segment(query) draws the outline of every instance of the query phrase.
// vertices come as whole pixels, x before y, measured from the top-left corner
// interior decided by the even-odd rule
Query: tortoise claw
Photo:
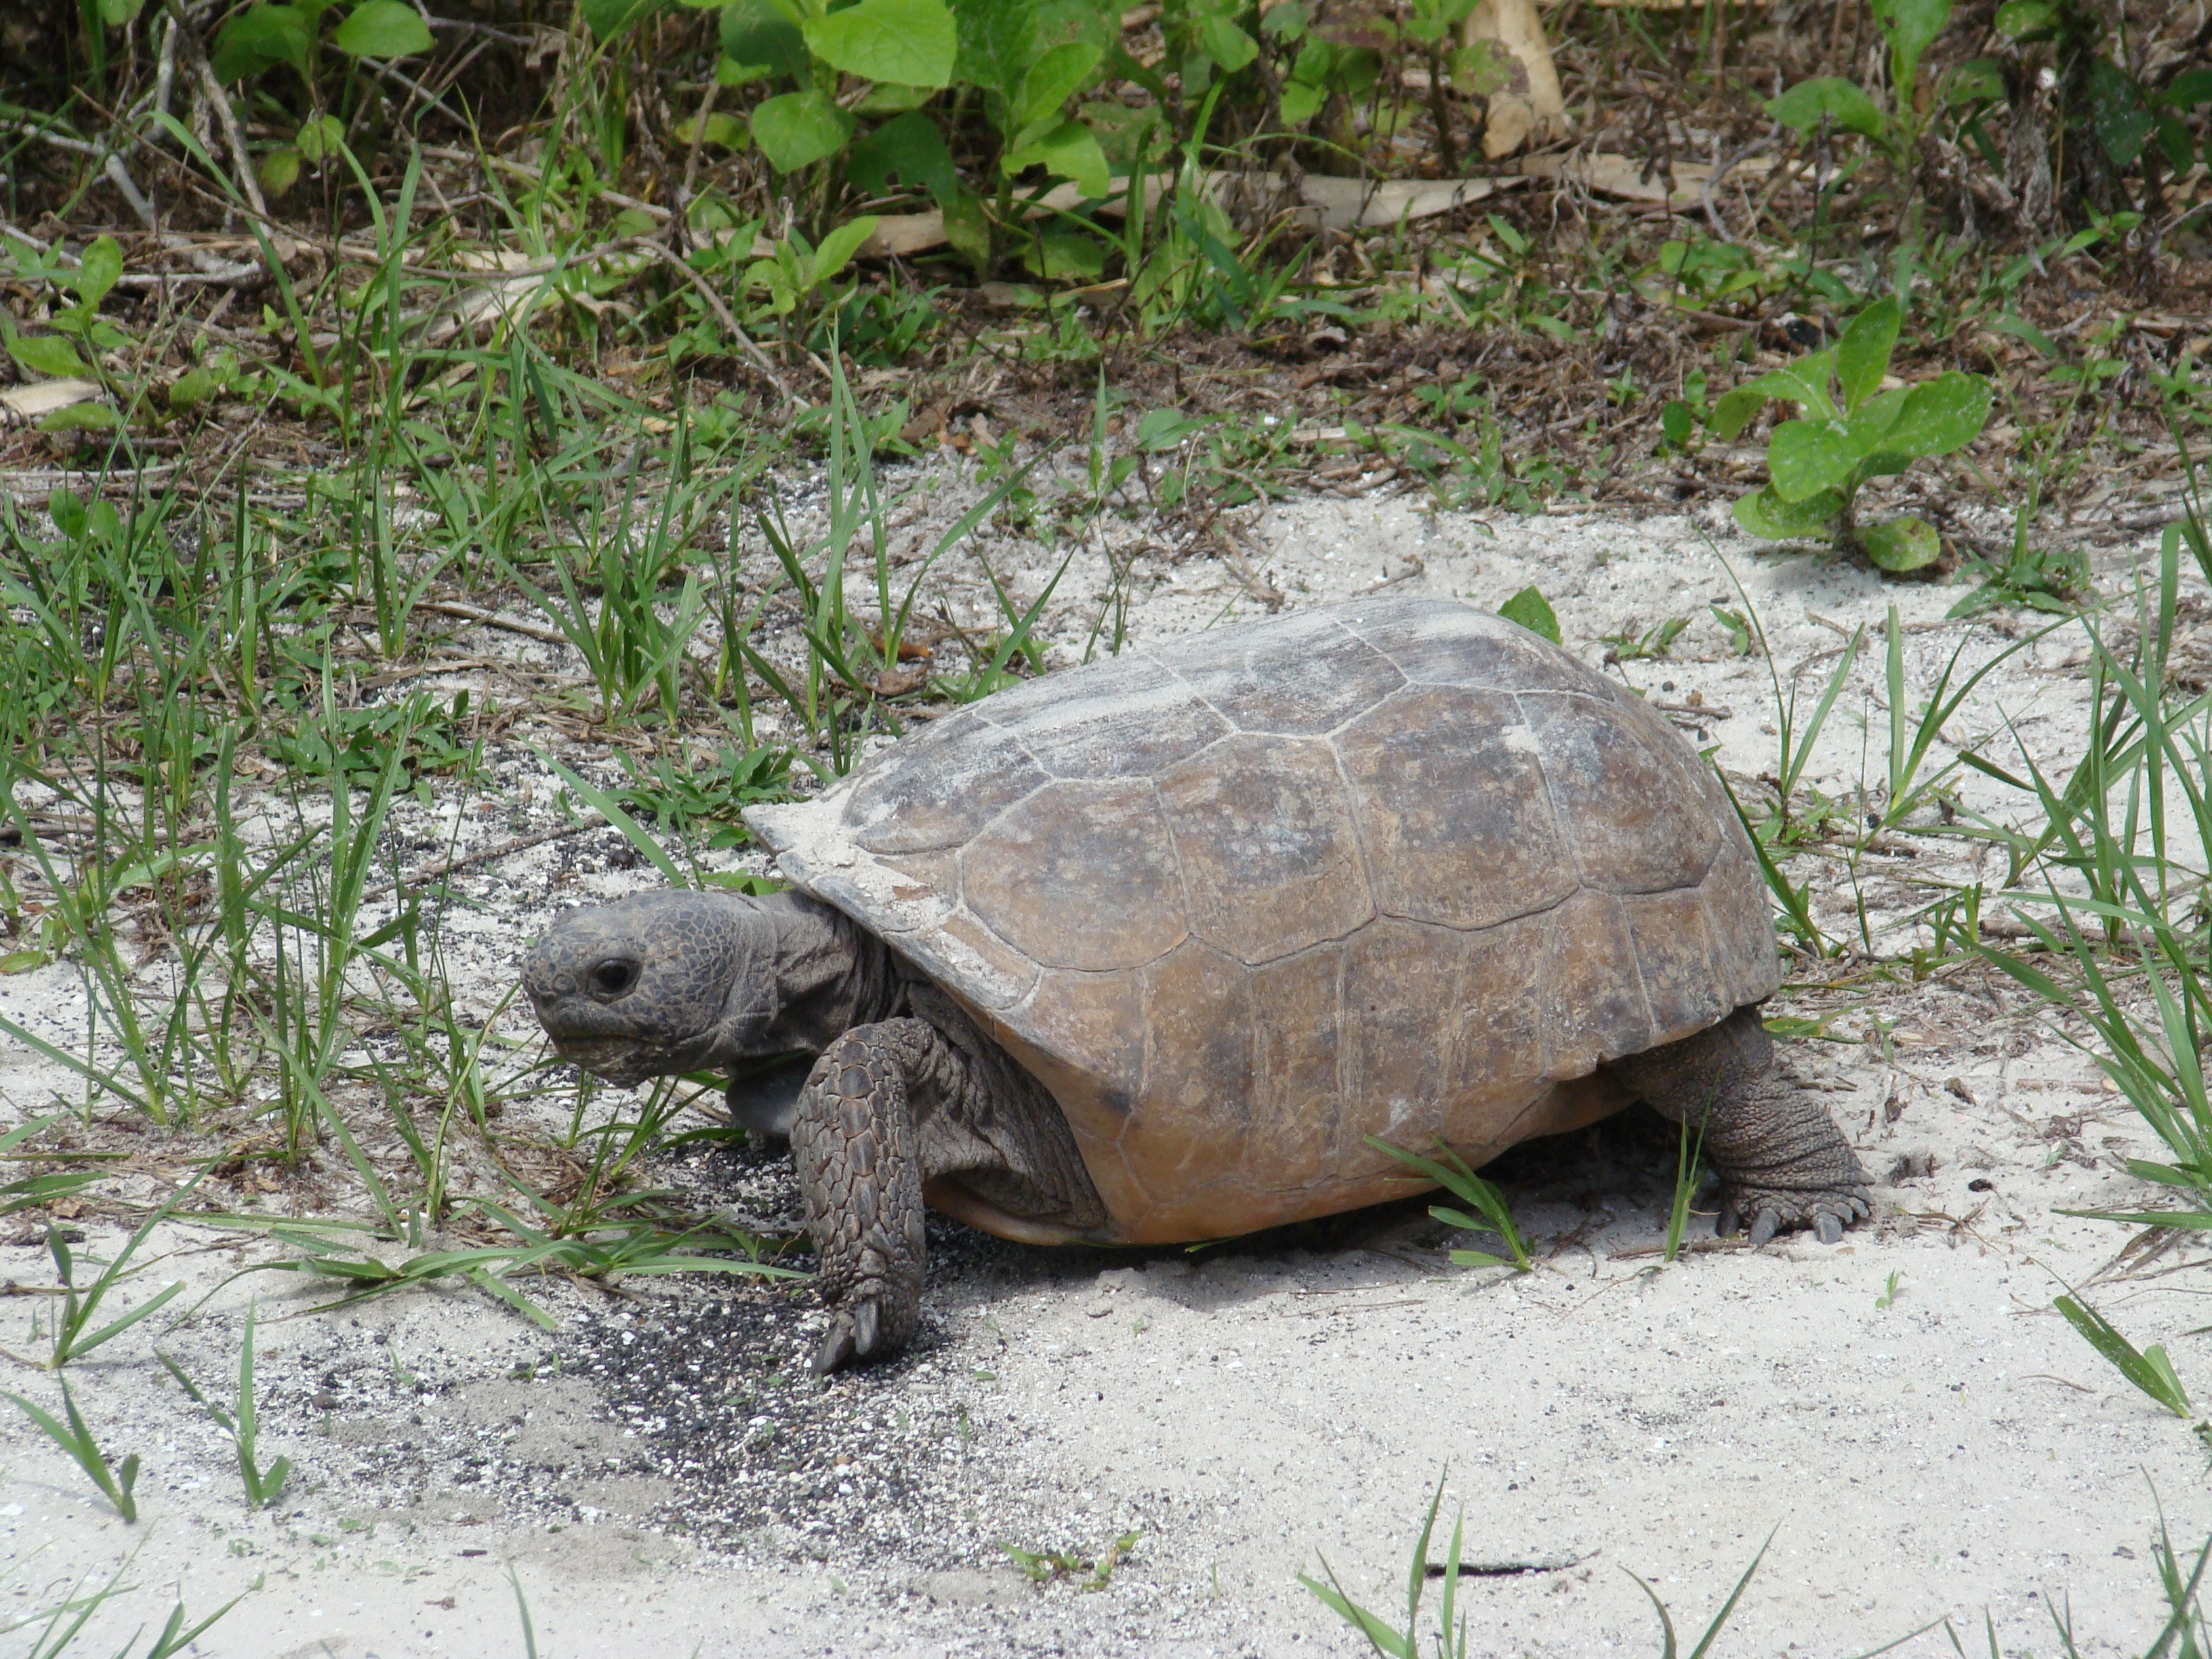
[[[1741,1231],[1749,1218],[1748,1243],[1754,1248],[1762,1247],[1781,1234],[1805,1228],[1826,1245],[1839,1242],[1848,1226],[1871,1215],[1871,1204],[1863,1188],[1841,1187],[1829,1189],[1747,1188],[1723,1194],[1716,1228],[1717,1236],[1726,1237]]]
[[[811,1366],[815,1376],[825,1376],[850,1364],[856,1356],[854,1324],[846,1314],[841,1311],[833,1316],[832,1323]]]
[[[905,1336],[893,1334],[894,1321],[874,1296],[856,1296],[833,1310],[831,1325],[812,1362],[812,1374],[820,1377],[846,1368],[892,1357],[904,1346]]]

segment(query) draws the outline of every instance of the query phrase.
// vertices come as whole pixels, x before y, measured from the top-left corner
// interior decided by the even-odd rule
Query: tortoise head
[[[533,945],[523,964],[522,983],[556,1051],[594,1074],[621,1085],[720,1065],[756,1054],[777,1012],[776,927],[756,900],[730,892],[672,890],[639,894],[563,915]]]

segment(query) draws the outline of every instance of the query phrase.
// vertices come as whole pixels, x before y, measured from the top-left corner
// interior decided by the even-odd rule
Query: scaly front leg
[[[908,1082],[910,1072],[938,1040],[936,1032],[919,1019],[896,1019],[855,1028],[839,1037],[823,1053],[799,1097],[791,1130],[792,1150],[833,1322],[812,1364],[817,1376],[855,1363],[891,1357],[904,1349],[915,1327],[925,1269],[924,1203]]]

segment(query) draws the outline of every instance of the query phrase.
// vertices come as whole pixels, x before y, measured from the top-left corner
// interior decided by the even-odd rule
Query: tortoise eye
[[[605,995],[616,996],[625,993],[635,984],[639,976],[639,967],[635,962],[623,959],[609,959],[598,964],[592,972],[594,988]]]

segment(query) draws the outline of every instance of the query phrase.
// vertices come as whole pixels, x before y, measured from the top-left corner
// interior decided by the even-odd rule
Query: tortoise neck
[[[777,1009],[760,1052],[821,1052],[845,1031],[893,1015],[902,995],[902,981],[890,952],[882,941],[836,908],[803,894],[788,891],[763,896],[757,902],[775,926]]]

